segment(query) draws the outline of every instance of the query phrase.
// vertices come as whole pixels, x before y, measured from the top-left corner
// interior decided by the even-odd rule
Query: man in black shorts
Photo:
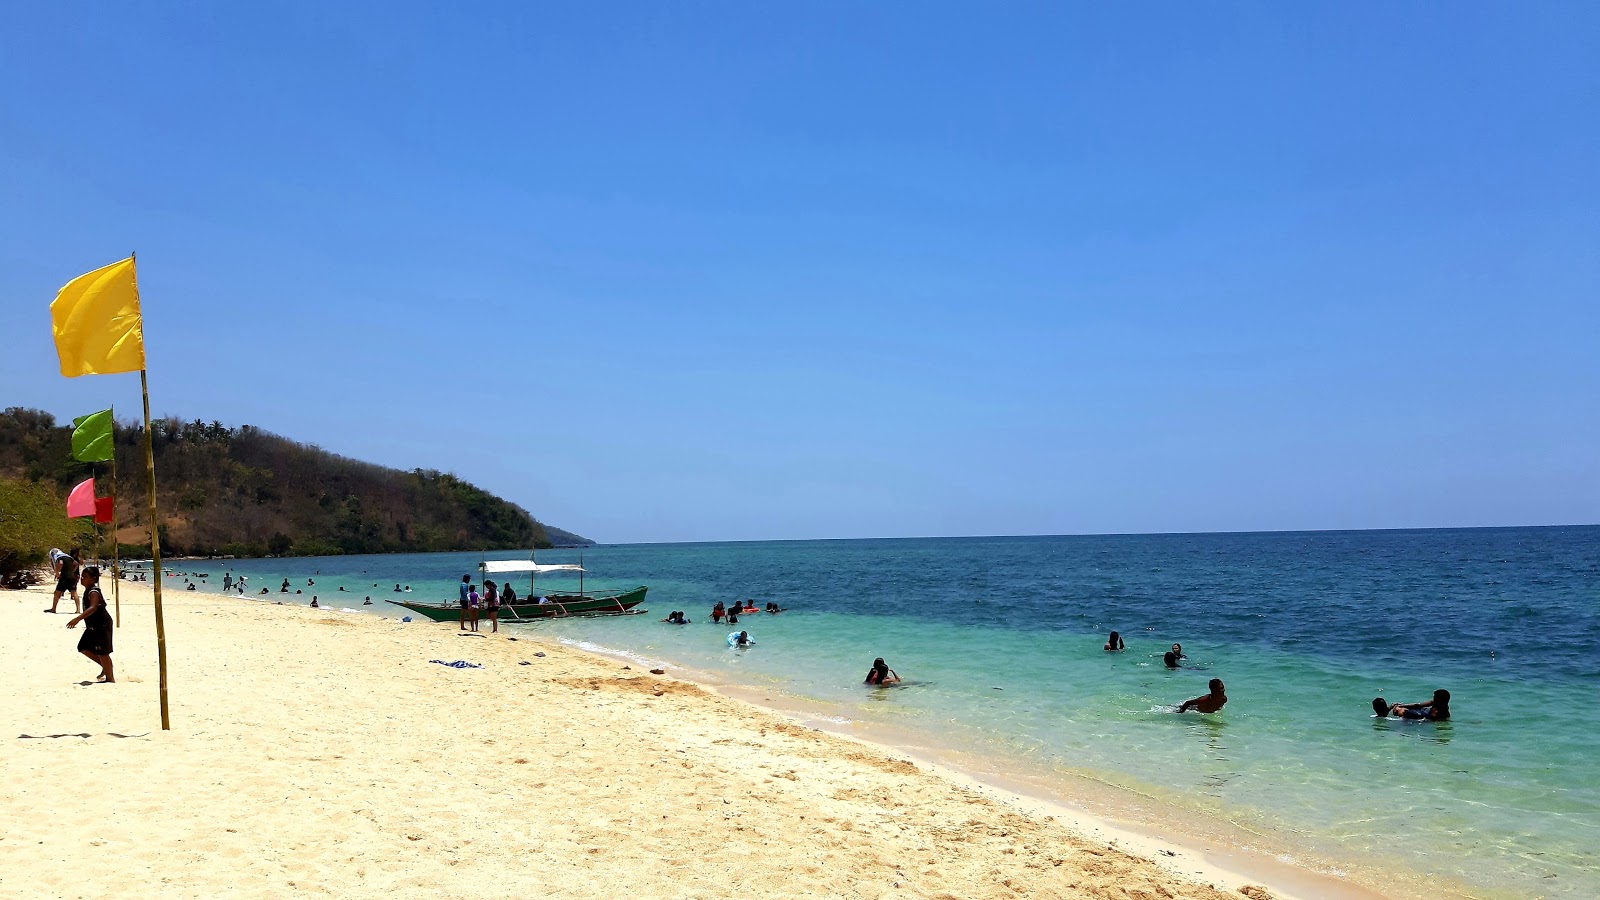
[[[71,554],[61,558],[51,608],[47,612],[54,613],[63,593],[69,593],[73,601],[75,614],[80,611],[78,588],[79,573],[82,567],[82,555],[80,549],[74,549]]]

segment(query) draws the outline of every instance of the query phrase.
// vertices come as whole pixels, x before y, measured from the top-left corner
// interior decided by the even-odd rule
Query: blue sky
[[[357,458],[454,471],[557,524],[604,541],[1595,523],[1600,514],[1600,8],[1590,4],[1394,6],[1312,10],[1280,5],[484,4],[443,12],[424,5],[347,3],[281,6],[28,4],[11,10],[0,44],[0,402],[72,415],[107,405],[137,411],[136,377],[59,378],[46,304],[71,276],[139,251],[155,413],[256,425]]]

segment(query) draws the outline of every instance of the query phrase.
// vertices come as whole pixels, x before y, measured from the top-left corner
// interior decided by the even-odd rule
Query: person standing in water
[[[1185,701],[1177,707],[1177,712],[1186,712],[1192,710],[1204,713],[1214,713],[1220,710],[1227,702],[1224,685],[1221,679],[1214,678],[1209,681],[1209,694]]]
[[[865,679],[864,684],[878,686],[885,686],[891,684],[899,683],[900,679],[897,673],[888,666],[882,657],[876,658]]]
[[[90,566],[84,568],[81,574],[81,583],[84,588],[83,611],[67,623],[67,628],[72,629],[81,621],[85,622],[85,631],[78,644],[78,651],[102,667],[98,681],[104,683],[115,683],[111,654],[113,650],[113,620],[106,608],[103,595],[98,585],[100,573],[98,567]]]
[[[1111,631],[1108,640],[1104,646],[1104,650],[1110,652],[1117,652],[1125,649],[1125,645],[1118,631]]]

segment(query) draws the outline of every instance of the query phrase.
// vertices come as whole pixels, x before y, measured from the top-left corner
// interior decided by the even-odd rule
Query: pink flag
[[[66,506],[66,512],[68,518],[91,516],[95,515],[95,494],[94,479],[91,478],[74,487],[69,495]]]

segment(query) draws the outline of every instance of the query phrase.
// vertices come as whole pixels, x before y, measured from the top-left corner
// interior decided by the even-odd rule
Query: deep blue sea
[[[582,551],[588,588],[649,586],[648,615],[522,625],[568,641],[658,660],[822,704],[848,718],[913,734],[926,743],[983,754],[1019,771],[1090,774],[1256,830],[1292,835],[1333,858],[1445,875],[1497,892],[1550,897],[1600,897],[1600,598],[1600,526],[1461,530],[813,541],[599,546]],[[250,594],[269,586],[272,600],[309,601],[398,617],[405,611],[384,603],[396,582],[413,587],[411,598],[452,600],[461,574],[476,572],[477,553],[178,563],[173,569],[208,571],[206,589],[215,590],[224,571],[250,575]],[[741,620],[758,642],[750,651],[732,651],[706,614],[714,602],[748,598],[789,610]],[[1452,691],[1453,722],[1438,724],[1374,720],[1370,700],[1423,701],[1439,686]],[[1224,678],[1230,703],[1215,716],[1176,715],[1169,705],[1204,692],[1209,678]],[[890,690],[866,690],[859,682],[875,656],[883,656],[909,683]],[[1189,659],[1177,672],[1162,667],[1160,653],[1180,641]],[[1120,630],[1129,649],[1116,655],[1101,650],[1109,630]],[[669,627],[658,620],[681,608],[695,624]],[[539,562],[576,562],[578,551],[549,551]],[[276,591],[283,576],[306,593],[286,598]],[[577,586],[565,578],[539,581],[550,590]]]

